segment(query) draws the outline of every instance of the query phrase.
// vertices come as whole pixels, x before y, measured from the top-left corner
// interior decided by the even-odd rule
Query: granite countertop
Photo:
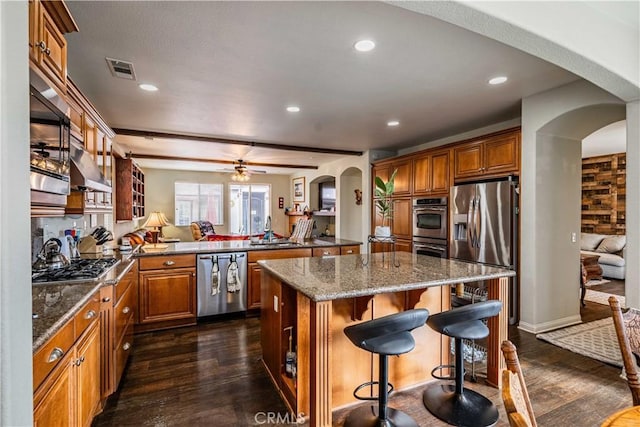
[[[307,258],[299,258],[258,261],[262,268],[270,272],[289,285],[314,301],[323,301],[407,290],[505,277],[515,276],[515,271],[507,269],[478,264],[413,254],[404,252],[397,252],[396,257],[399,267],[392,266],[392,253],[384,253]]]
[[[166,247],[155,248],[150,245],[146,245],[141,247],[138,253],[133,256],[139,257],[163,255],[202,253],[230,252],[266,250],[285,249],[293,249],[335,246],[362,245],[362,242],[344,239],[328,238],[325,237],[306,240],[300,243],[272,244],[251,244],[250,240],[208,241],[165,243]]]
[[[95,256],[120,257],[120,262],[113,267],[102,277],[98,279],[70,283],[60,282],[45,284],[32,284],[32,349],[34,353],[64,326],[78,312],[97,290],[103,286],[115,284],[131,269],[135,262],[131,253],[119,253],[118,250],[113,254]]]

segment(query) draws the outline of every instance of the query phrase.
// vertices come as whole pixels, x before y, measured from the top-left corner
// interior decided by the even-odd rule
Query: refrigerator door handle
[[[480,248],[480,237],[481,231],[480,205],[481,201],[480,196],[477,196],[475,203],[474,219],[473,221],[474,225],[475,243],[475,247]]]
[[[470,249],[474,247],[474,242],[473,229],[472,225],[473,215],[474,199],[471,199],[469,208],[467,212],[467,220],[466,224],[467,238],[467,244]]]

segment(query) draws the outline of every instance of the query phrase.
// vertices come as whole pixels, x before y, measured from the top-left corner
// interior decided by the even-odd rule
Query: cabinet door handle
[[[95,317],[96,316],[96,312],[94,310],[90,310],[86,313],[85,318],[86,320],[91,319]]]
[[[82,363],[80,359],[78,359],[73,363],[77,366],[80,366],[81,362]]]
[[[51,51],[50,48],[46,48],[44,51],[45,54],[49,56],[50,56]]]
[[[104,302],[110,302],[111,300],[111,298],[110,297],[106,297],[101,300]]]
[[[36,48],[37,46],[44,53],[47,48],[46,43],[42,40],[35,44]]]
[[[163,263],[166,266],[171,266],[175,264],[175,261],[169,260],[168,260]]]
[[[56,361],[61,358],[64,354],[63,350],[57,347],[52,350],[52,351],[47,360],[48,363],[52,363]]]
[[[131,344],[129,342],[125,342],[122,347],[124,351],[128,351],[131,347]]]
[[[123,314],[127,314],[131,311],[129,307],[127,306],[128,307],[124,307],[122,311]]]
[[[85,361],[85,356],[81,356],[80,359],[80,361],[81,363]]]

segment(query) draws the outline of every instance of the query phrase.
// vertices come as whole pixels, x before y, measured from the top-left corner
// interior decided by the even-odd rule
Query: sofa
[[[609,278],[625,280],[625,264],[626,242],[626,236],[622,235],[609,235],[590,233],[581,233],[580,250],[581,254],[586,255],[595,255],[599,256],[598,262],[603,271],[603,276]]]

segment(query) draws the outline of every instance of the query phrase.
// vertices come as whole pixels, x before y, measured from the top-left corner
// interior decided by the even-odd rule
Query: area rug
[[[557,330],[536,335],[537,338],[548,342],[557,346],[568,350],[615,366],[622,367],[622,360],[612,319],[608,318],[568,327]]]
[[[606,279],[592,279],[588,281],[587,281],[585,285],[587,287],[604,284],[609,283],[610,283],[610,280]]]
[[[621,307],[626,307],[625,297],[621,296],[593,290],[587,288],[584,300],[596,303],[605,305],[609,305],[608,300],[609,296],[615,296],[620,303]]]

